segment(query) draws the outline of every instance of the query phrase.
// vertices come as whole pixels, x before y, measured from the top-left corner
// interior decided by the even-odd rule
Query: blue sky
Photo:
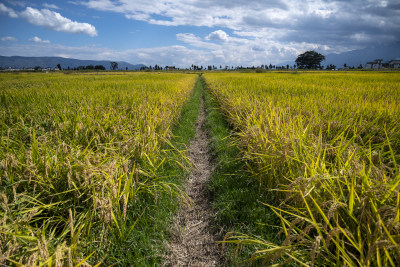
[[[309,50],[316,50],[324,54],[339,53],[377,45],[400,43],[400,4],[398,0],[387,1],[375,0],[276,0],[272,1],[240,0],[112,0],[39,1],[7,0],[0,0],[0,55],[7,56],[17,55],[24,56],[59,56],[83,59],[112,60],[125,61],[133,64],[189,66],[193,64],[200,65],[239,65],[248,66],[293,61],[299,53]]]

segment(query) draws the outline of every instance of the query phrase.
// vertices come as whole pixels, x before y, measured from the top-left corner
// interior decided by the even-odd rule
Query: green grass
[[[273,241],[280,242],[277,238],[277,233],[280,229],[276,226],[280,225],[279,218],[265,208],[259,201],[267,199],[271,196],[260,187],[256,180],[249,175],[245,170],[245,166],[243,161],[239,160],[239,149],[235,143],[236,141],[232,134],[232,129],[227,122],[214,97],[205,88],[205,101],[207,116],[206,123],[206,127],[210,134],[210,144],[212,152],[212,157],[216,165],[215,169],[209,182],[208,187],[212,195],[212,207],[217,213],[217,228],[224,229],[224,235],[233,232],[244,232],[248,234],[256,234]],[[243,261],[252,255],[255,252],[247,247],[225,244],[226,257],[228,261],[227,266],[243,266]],[[255,260],[254,264],[259,263]]]
[[[190,140],[194,138],[196,131],[195,124],[200,111],[202,91],[202,85],[200,80],[198,80],[195,85],[194,92],[192,97],[189,101],[183,108],[180,120],[179,121],[176,126],[173,130],[173,135],[176,136],[172,139],[172,143],[177,145],[181,148],[183,148],[188,144]]]

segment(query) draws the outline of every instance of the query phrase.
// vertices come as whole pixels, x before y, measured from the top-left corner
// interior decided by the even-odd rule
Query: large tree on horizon
[[[111,70],[115,70],[118,69],[118,63],[113,61],[114,62],[110,62],[110,68]]]
[[[320,65],[323,60],[325,60],[325,56],[313,50],[312,51],[308,51],[302,54],[298,55],[298,56],[295,62],[300,69],[314,69],[321,68],[321,65]]]

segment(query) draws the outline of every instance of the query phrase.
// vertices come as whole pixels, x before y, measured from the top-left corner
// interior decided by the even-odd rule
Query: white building
[[[389,68],[400,68],[400,60],[398,59],[394,60],[392,60],[388,62],[389,66]]]
[[[371,62],[367,62],[364,68],[365,69],[380,69],[382,68],[383,60],[384,59],[376,59],[375,61]]]

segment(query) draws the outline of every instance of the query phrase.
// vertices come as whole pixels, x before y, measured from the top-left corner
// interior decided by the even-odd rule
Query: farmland
[[[282,243],[278,245],[267,240],[258,233],[231,233],[226,236],[226,242],[254,246],[253,260],[261,258],[266,265],[270,260],[280,258],[280,262],[290,261],[308,265],[359,265],[394,266],[399,263],[400,203],[399,183],[400,141],[400,76],[396,73],[373,73],[351,72],[347,73],[308,72],[304,73],[236,74],[205,74],[204,78],[207,86],[221,108],[234,132],[234,145],[239,148],[238,158],[244,163],[248,174],[258,182],[261,189],[267,192],[265,199],[256,199],[281,220]]]
[[[197,129],[202,128],[203,147],[198,151],[198,158],[205,153],[211,178],[207,186],[215,212],[215,226],[226,251],[228,266],[248,264],[261,265],[275,264],[357,266],[397,266],[400,261],[400,78],[399,72],[382,72],[352,71],[348,72],[290,71],[258,73],[209,72],[200,75],[183,73],[153,72],[124,72],[6,73],[0,74],[0,264],[65,266],[82,265],[161,265],[173,225],[171,218],[179,205],[190,202],[181,183],[195,167],[187,151]],[[204,125],[195,121],[202,109]]]
[[[0,234],[0,264],[21,263],[31,266],[45,263],[51,265],[74,265],[87,262],[108,264],[118,262],[127,264],[125,260],[116,258],[112,250],[115,245],[121,257],[124,246],[136,246],[130,239],[132,235],[141,236],[135,227],[138,222],[154,216],[154,211],[148,212],[145,207],[151,207],[150,203],[162,198],[163,193],[181,194],[177,188],[160,175],[160,171],[166,163],[165,154],[165,144],[172,135],[171,128],[179,119],[183,106],[191,96],[197,76],[181,74],[135,74],[125,75],[51,74],[5,74],[0,76],[0,215],[1,219]],[[141,255],[145,241],[141,240],[142,247],[127,252],[137,261],[132,255]],[[184,161],[182,157],[173,160]]]

